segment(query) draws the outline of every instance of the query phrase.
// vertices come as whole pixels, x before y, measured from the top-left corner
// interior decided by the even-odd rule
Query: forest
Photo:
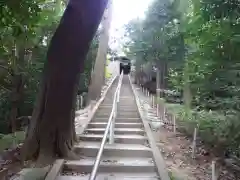
[[[238,0],[198,0],[184,1],[176,0],[172,1],[168,0],[154,0],[146,12],[145,19],[134,19],[125,26],[125,36],[127,39],[124,46],[125,53],[135,61],[136,75],[141,81],[140,83],[151,91],[156,93],[156,88],[160,88],[160,103],[165,103],[167,110],[175,114],[178,118],[177,123],[180,130],[191,136],[195,127],[198,127],[200,139],[218,154],[223,155],[234,155],[239,156],[240,132],[239,134],[240,123],[239,119],[240,115],[240,66],[239,62],[240,54],[238,49],[240,45],[240,5]],[[151,81],[147,80],[152,77]]]
[[[198,127],[200,139],[217,153],[223,155],[233,154],[239,156],[240,150],[239,146],[240,142],[240,66],[238,49],[240,45],[240,4],[238,0],[192,0],[188,1],[172,0],[153,0],[146,13],[144,19],[134,19],[125,26],[125,35],[126,41],[123,46],[125,54],[134,61],[136,77],[141,77],[141,83],[155,94],[158,83],[160,91],[160,97],[159,102],[165,104],[168,110],[176,115],[179,130],[183,131],[187,134],[192,135],[195,127]],[[0,1],[0,138],[0,151],[9,148],[10,144],[23,142],[25,136],[22,128],[29,124],[38,94],[44,69],[48,56],[48,50],[51,45],[51,40],[61,21],[66,5],[66,1],[29,0],[9,1]],[[94,36],[89,50],[83,50],[89,54],[80,58],[86,60],[82,72],[76,79],[78,85],[76,94],[80,95],[88,92],[99,43],[99,28],[95,34],[94,32],[100,19],[89,19],[94,25],[88,38]],[[56,150],[58,154],[65,157],[67,153]],[[101,17],[104,8],[96,12]],[[106,7],[101,3],[105,1],[99,1],[99,7]],[[60,75],[64,77],[65,72],[61,71]],[[109,49],[108,54],[115,54]],[[151,77],[151,81],[143,80]],[[36,141],[40,141],[37,134]],[[31,156],[37,152],[31,152]],[[82,28],[79,24],[78,30]],[[53,58],[62,57],[58,55]],[[67,145],[71,147],[71,142]],[[72,95],[70,99],[76,96]],[[70,105],[68,115],[71,109]],[[40,148],[36,147],[34,151]]]

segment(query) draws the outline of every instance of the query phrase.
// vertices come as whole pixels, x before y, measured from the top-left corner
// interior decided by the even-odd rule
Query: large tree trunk
[[[88,97],[88,101],[93,100],[97,100],[101,95],[102,86],[104,85],[105,79],[105,70],[107,54],[109,38],[109,33],[111,20],[112,12],[112,1],[110,0],[108,5],[108,9],[105,12],[104,17],[102,21],[103,28],[101,33],[100,34],[99,46],[96,59],[95,61],[94,68],[90,84],[89,89]]]
[[[28,134],[22,150],[23,159],[38,158],[39,162],[48,163],[56,157],[71,158],[73,157],[72,149],[75,135],[74,119],[75,113],[75,103],[77,92],[77,83],[79,80],[79,73],[83,71],[84,64],[84,60],[89,49],[90,43],[92,40],[100,22],[108,0],[89,0],[85,1],[77,0],[70,0],[59,25],[51,41],[47,57],[48,61],[45,64],[42,81],[35,108],[34,109]]]

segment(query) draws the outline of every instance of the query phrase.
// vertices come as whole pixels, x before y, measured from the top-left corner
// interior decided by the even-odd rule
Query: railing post
[[[80,99],[80,107],[82,110],[83,106],[83,96],[81,94]]]
[[[79,107],[79,95],[77,95],[76,100],[76,110],[77,110],[81,109]]]
[[[109,144],[113,144],[114,142],[114,135],[113,126],[113,122],[111,122],[111,124],[109,134],[110,134],[109,137]],[[113,118],[114,118],[114,117],[113,116]]]

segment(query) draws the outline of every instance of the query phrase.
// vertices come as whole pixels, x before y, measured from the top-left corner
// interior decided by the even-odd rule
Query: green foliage
[[[222,146],[223,150],[230,149],[233,151],[239,151],[238,145],[240,141],[237,129],[239,129],[240,93],[240,53],[239,49],[240,45],[240,8],[238,0],[201,0],[181,1],[155,0],[149,8],[146,14],[146,18],[142,20],[135,20],[129,23],[126,28],[126,34],[129,39],[124,48],[129,50],[128,54],[132,56],[136,59],[136,68],[139,68],[147,62],[153,62],[154,65],[166,63],[169,71],[163,77],[168,80],[168,88],[183,92],[186,107],[180,105],[179,114],[179,118],[184,120],[180,126],[185,128],[185,132],[192,135],[194,127],[199,126],[200,135],[203,140],[209,144]],[[188,109],[187,102],[190,102],[194,110]]]
[[[31,115],[36,93],[39,87],[40,76],[47,51],[48,42],[56,28],[57,24],[58,23],[62,12],[61,6],[61,1],[52,2],[44,0],[35,0],[37,1],[23,0],[18,1],[10,0],[1,2],[0,9],[0,88],[1,86],[0,93],[1,97],[0,102],[0,133],[8,133],[10,129],[10,124],[9,120],[10,116],[10,111],[13,107],[13,104],[17,104],[17,116],[27,116]],[[23,90],[16,91],[20,86],[14,82],[17,77],[21,78],[20,82]]]
[[[14,0],[0,1],[0,97],[1,95],[0,104],[0,133],[9,133],[10,129],[10,124],[11,110],[17,106],[17,111],[16,118],[22,116],[31,116],[37,92],[38,92],[40,80],[44,63],[45,62],[49,43],[52,36],[55,31],[66,5],[66,2],[61,0],[52,1],[44,0],[37,0],[33,1],[29,0],[22,0],[16,1]],[[80,91],[86,91],[90,81],[92,66],[96,55],[96,51],[98,43],[98,37],[97,35],[93,42],[84,67],[84,72],[81,76]],[[19,75],[22,81],[21,84],[23,88],[17,91],[18,85],[14,84],[14,78],[18,77]],[[11,97],[16,97],[15,99]]]
[[[206,144],[211,147],[221,151],[221,152],[230,151],[236,153],[240,153],[239,145],[240,139],[240,132],[239,134],[240,123],[238,117],[240,115],[232,112],[228,112],[227,114],[221,114],[218,112],[202,110],[203,111],[192,110],[188,113],[186,113],[186,109],[183,105],[173,104],[166,104],[168,111],[176,116],[177,120],[177,126],[179,130],[183,132],[192,137],[195,127],[198,127],[198,137]]]

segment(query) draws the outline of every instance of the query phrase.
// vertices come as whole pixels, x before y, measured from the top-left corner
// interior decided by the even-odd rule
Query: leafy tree
[[[84,60],[86,56],[91,42],[97,29],[106,5],[107,1],[103,0],[99,1],[86,1],[70,0],[59,25],[51,41],[47,56],[47,61],[44,68],[43,77],[31,121],[31,123],[27,138],[23,148],[24,156],[30,158],[35,157],[39,159],[39,163],[44,163],[49,162],[52,158],[59,157],[74,158],[74,154],[71,150],[75,139],[75,128],[74,124],[75,108],[75,103],[77,92],[77,84],[79,81],[79,73],[83,71],[84,64]],[[91,12],[95,12],[95,16],[92,16]]]
[[[239,84],[240,86],[239,75],[239,30],[240,10],[239,1],[235,0],[226,1],[212,0],[173,1],[155,0],[149,8],[146,14],[146,18],[142,20],[136,20],[129,23],[126,29],[126,34],[129,40],[125,45],[129,52],[136,60],[137,68],[143,67],[148,62],[153,62],[160,70],[161,78],[161,88],[170,88],[182,92],[185,104],[185,108],[183,114],[187,115],[185,118],[189,124],[194,123],[198,124],[201,132],[201,137],[212,145],[216,146],[221,144],[221,150],[231,149],[231,151],[239,151],[239,133],[235,133],[239,127],[239,122],[235,120],[239,118]],[[207,111],[214,110],[221,118],[212,117],[211,113]],[[198,119],[192,117],[194,113],[197,114]],[[211,138],[204,136],[204,134],[208,134]]]
[[[11,131],[16,132],[16,122],[17,116],[21,115],[24,110],[20,108],[23,103],[26,89],[29,79],[33,74],[29,74],[34,70],[36,63],[32,61],[38,53],[38,50],[42,49],[43,40],[48,38],[49,32],[51,33],[55,26],[54,25],[59,16],[55,15],[57,11],[55,2],[46,2],[42,0],[31,2],[33,1],[7,1],[1,2],[0,13],[1,11],[0,20],[0,45],[1,72],[0,83],[2,88],[1,91],[2,96],[9,106],[3,107],[3,111],[0,115],[4,120],[10,119],[11,123]],[[6,126],[4,127],[4,132],[8,132]]]

